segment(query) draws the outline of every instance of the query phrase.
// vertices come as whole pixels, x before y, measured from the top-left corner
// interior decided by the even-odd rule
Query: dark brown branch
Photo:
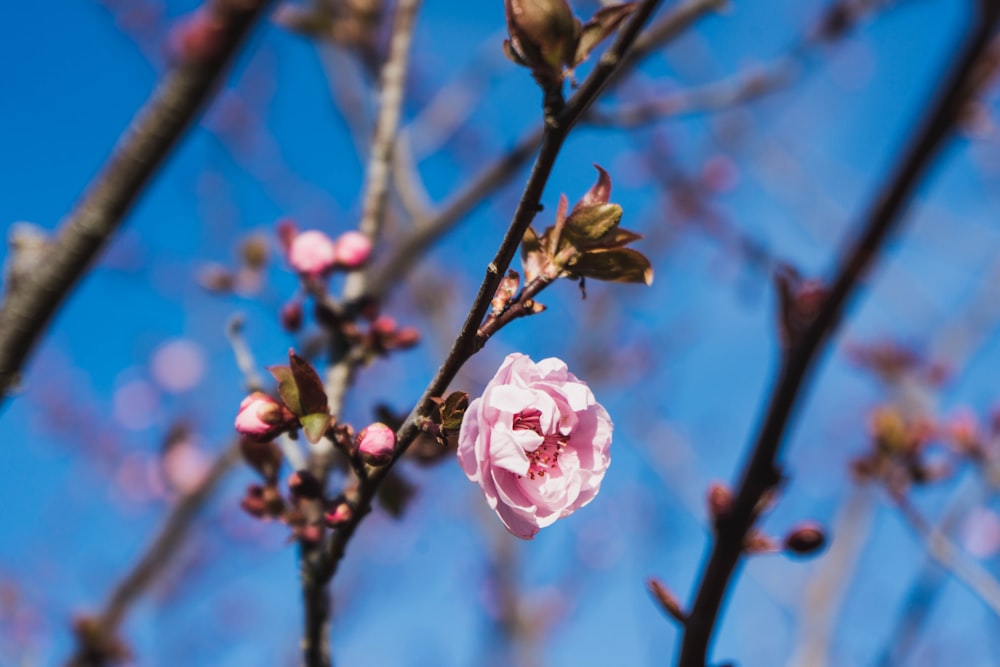
[[[106,644],[114,639],[123,620],[132,606],[151,586],[165,570],[186,538],[195,517],[212,496],[228,472],[240,457],[238,445],[234,444],[217,458],[199,485],[179,499],[171,510],[159,532],[135,565],[115,587],[101,611],[88,621],[89,645],[81,636],[76,653],[67,661],[67,667],[97,667],[108,663],[93,646],[95,640]]]
[[[18,384],[24,364],[61,304],[113,234],[146,186],[210,98],[230,62],[255,22],[270,4],[267,0],[212,0],[202,10],[213,24],[214,49],[199,56],[184,58],[158,86],[122,136],[109,159],[55,236],[43,260],[18,279],[16,289],[11,289],[0,310],[0,405]]]
[[[370,273],[368,295],[381,300],[407,274],[424,255],[426,250],[484,201],[488,195],[512,179],[534,154],[544,135],[544,129],[541,125],[526,134],[510,149],[472,179],[436,213],[418,224],[390,253],[389,257]],[[611,88],[620,83],[626,74],[636,67],[642,60],[687,30],[699,19],[717,10],[726,3],[722,0],[686,0],[675,7],[662,18],[653,23],[635,42],[631,49],[621,58],[620,64],[607,78],[606,87]]]
[[[684,630],[679,660],[680,667],[704,667],[715,626],[732,577],[743,556],[742,544],[755,520],[755,510],[760,499],[777,484],[781,475],[776,462],[793,411],[804,394],[816,360],[839,324],[845,307],[872,265],[887,239],[899,224],[901,216],[916,187],[948,137],[970,94],[977,63],[989,44],[1000,14],[1000,2],[980,0],[983,11],[953,71],[943,86],[911,145],[907,148],[863,221],[860,234],[844,254],[830,291],[814,321],[787,351],[763,421],[745,465],[732,511],[717,524],[717,536],[707,563],[701,574],[688,622]]]
[[[359,487],[355,513],[350,521],[336,529],[326,544],[325,560],[319,574],[322,580],[328,580],[334,576],[348,544],[360,522],[370,510],[377,490],[394,463],[401,457],[420,432],[420,423],[434,408],[433,399],[442,395],[465,362],[477,351],[477,334],[501,279],[512,261],[525,231],[537,214],[542,194],[563,143],[570,132],[613,77],[628,59],[641,29],[650,19],[661,0],[644,0],[612,44],[602,56],[589,76],[556,116],[548,120],[539,153],[509,227],[492,262],[487,266],[486,273],[466,320],[449,353],[413,410],[397,433],[397,447],[392,464],[373,469]],[[718,1],[703,2],[691,0],[674,10],[683,13],[685,22],[670,21],[673,33],[679,30],[678,25],[688,26],[700,12],[693,12],[692,7],[715,6]]]

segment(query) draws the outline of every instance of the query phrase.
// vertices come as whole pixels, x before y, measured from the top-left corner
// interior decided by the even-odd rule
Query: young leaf
[[[606,203],[588,206],[576,209],[566,222],[564,233],[568,239],[578,247],[585,247],[604,236],[616,228],[622,217],[622,210],[620,205]]]
[[[602,41],[617,29],[621,22],[631,14],[637,7],[637,3],[625,3],[600,8],[589,21],[583,25],[578,42],[573,62],[574,67],[586,60],[592,50]]]
[[[324,411],[304,415],[300,418],[300,422],[307,440],[312,444],[316,444],[321,440],[325,433],[330,422],[330,417],[328,413]]]
[[[298,386],[290,367],[286,366],[272,366],[267,369],[278,382],[278,394],[284,404],[294,415],[299,416],[303,415]]]
[[[289,355],[291,372],[294,377],[295,383],[298,389],[300,403],[302,412],[299,416],[317,413],[328,413],[328,400],[321,379],[308,361],[294,353],[291,349]]]
[[[587,251],[579,255],[575,259],[567,268],[572,274],[605,281],[618,282],[651,284],[653,279],[653,270],[647,258],[637,251],[627,248],[600,248]]]

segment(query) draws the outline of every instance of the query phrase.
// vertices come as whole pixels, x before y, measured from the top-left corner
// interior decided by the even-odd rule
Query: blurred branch
[[[525,134],[505,153],[471,179],[460,191],[452,195],[440,209],[425,219],[416,221],[415,227],[393,247],[388,257],[370,272],[368,296],[381,300],[416,264],[433,244],[482,203],[488,195],[512,179],[536,152],[545,135],[544,128],[540,125]],[[725,0],[687,0],[672,8],[665,16],[652,24],[622,56],[618,64],[602,82],[601,86],[614,87],[643,59],[668,43],[691,27],[699,19],[725,6]],[[589,119],[589,112],[583,121]]]
[[[109,656],[101,649],[115,642],[118,629],[131,608],[165,571],[186,539],[195,517],[211,497],[234,464],[240,459],[238,442],[229,446],[214,462],[198,486],[179,498],[167,517],[159,532],[135,565],[119,582],[98,614],[87,619],[85,632],[78,632],[78,645],[75,653],[66,663],[67,667],[100,667],[109,663]]]
[[[928,554],[933,558],[955,578],[962,583],[988,606],[1000,618],[1000,583],[984,568],[977,563],[965,557],[954,543],[950,541],[942,531],[934,528],[919,512],[904,495],[891,494],[902,516],[923,542]]]
[[[18,383],[26,360],[60,305],[118,227],[147,184],[209,99],[251,27],[270,4],[267,0],[212,0],[200,11],[206,14],[200,19],[211,23],[213,46],[197,57],[184,58],[161,82],[120,139],[111,156],[54,238],[43,261],[39,262],[18,281],[17,289],[9,292],[0,310],[0,405]]]
[[[377,490],[395,463],[420,433],[420,422],[434,410],[433,399],[442,395],[461,367],[478,349],[478,332],[499,284],[519,245],[525,230],[538,212],[540,199],[563,143],[573,128],[626,60],[642,28],[660,4],[660,0],[643,0],[629,21],[623,26],[614,42],[601,57],[591,73],[561,110],[547,121],[539,153],[512,220],[492,262],[488,265],[484,278],[464,324],[445,360],[398,432],[393,461],[388,465],[370,469],[370,473],[359,485],[355,511],[351,519],[333,533],[324,547],[325,555],[320,578],[327,581],[334,576],[348,544],[361,520],[369,513]],[[681,6],[687,12],[693,4],[714,8],[716,1],[696,3],[690,2]]]
[[[874,497],[870,488],[854,486],[838,514],[831,531],[832,535],[836,536],[805,589],[798,617],[800,621],[800,634],[796,647],[787,663],[789,667],[824,667],[830,664],[830,652],[832,635],[848,589],[845,583],[851,581],[860,556],[869,539],[873,523]]]
[[[376,119],[373,143],[370,150],[359,230],[376,244],[382,230],[388,201],[394,149],[396,145],[405,91],[406,76],[414,30],[421,0],[400,0],[394,12],[388,55],[380,73],[380,105]],[[300,546],[302,588],[305,622],[301,645],[304,665],[308,667],[326,667],[332,664],[329,631],[330,618],[329,579],[319,573],[323,555],[321,548],[303,541]],[[345,393],[362,358],[344,338],[335,331],[331,346],[331,364],[326,373],[326,387],[331,413],[340,416]],[[356,271],[347,276],[342,297],[349,300],[364,293],[367,285],[366,272]],[[325,483],[327,466],[323,464],[320,477]]]
[[[679,661],[680,667],[705,667],[712,635],[732,577],[743,555],[744,541],[756,518],[756,510],[762,497],[777,485],[781,477],[777,460],[792,413],[805,392],[814,363],[838,325],[845,307],[889,236],[898,225],[904,208],[922,177],[951,131],[970,95],[977,64],[988,46],[1000,14],[1000,2],[983,0],[983,10],[956,66],[937,96],[913,142],[902,155],[893,173],[876,198],[861,227],[861,233],[844,255],[830,290],[814,320],[785,352],[778,380],[771,394],[766,414],[745,464],[732,511],[718,521],[716,539],[699,581],[687,624],[684,629]]]
[[[779,90],[792,80],[791,63],[786,60],[782,60],[763,68],[754,68],[722,80],[667,94],[654,99],[608,109],[593,109],[587,114],[586,123],[598,127],[633,128],[662,120],[666,118],[724,110],[750,102]]]

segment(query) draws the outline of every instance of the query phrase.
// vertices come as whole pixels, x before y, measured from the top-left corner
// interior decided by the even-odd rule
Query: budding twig
[[[733,574],[743,555],[743,543],[754,522],[754,508],[762,496],[777,483],[776,461],[794,410],[803,396],[816,360],[837,327],[846,305],[878,255],[887,238],[899,224],[902,213],[914,190],[951,131],[971,91],[970,82],[980,58],[988,46],[1000,17],[1000,2],[980,0],[981,14],[954,69],[939,92],[912,144],[902,153],[896,167],[865,217],[860,234],[844,254],[829,292],[814,320],[785,354],[779,377],[770,397],[766,414],[744,467],[733,510],[720,525],[709,559],[701,575],[688,623],[685,627],[679,661],[680,667],[705,667],[712,635]]]
[[[271,4],[266,0],[211,0],[203,10],[215,21],[212,48],[194,58],[185,58],[165,77],[122,136],[108,161],[52,240],[46,260],[19,282],[18,289],[9,294],[0,308],[0,405],[18,383],[24,364],[58,308],[119,226],[148,183],[210,98],[232,58],[255,22]]]

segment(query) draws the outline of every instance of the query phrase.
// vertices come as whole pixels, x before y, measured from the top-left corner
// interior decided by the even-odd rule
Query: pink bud
[[[349,231],[340,235],[336,241],[336,263],[340,266],[347,269],[357,269],[367,261],[372,251],[372,241],[364,234],[357,231]]]
[[[307,470],[299,470],[291,474],[288,479],[287,483],[289,490],[293,495],[306,500],[316,500],[322,497],[323,493],[323,485],[318,478]]]
[[[419,344],[420,340],[420,331],[414,327],[404,327],[397,330],[391,338],[389,347],[399,350],[412,348]]]
[[[383,465],[389,462],[392,458],[396,442],[395,432],[389,427],[382,423],[376,422],[363,429],[358,435],[356,441],[357,448],[365,462],[371,465]]]
[[[324,519],[329,527],[334,528],[343,524],[351,520],[353,512],[349,504],[341,502],[333,509],[326,513]]]
[[[291,242],[288,253],[288,261],[292,268],[301,274],[314,278],[322,276],[331,270],[337,261],[337,252],[336,245],[323,232],[312,230],[298,234]]]
[[[295,299],[285,304],[282,308],[279,314],[281,325],[285,330],[292,333],[296,332],[301,328],[303,321],[303,310],[301,301]]]
[[[169,48],[174,56],[182,62],[202,62],[216,55],[221,47],[223,37],[226,27],[222,20],[209,11],[203,10],[197,10],[173,26],[168,37]]]
[[[242,400],[235,422],[235,427],[238,432],[254,440],[263,441],[271,440],[288,427],[288,422],[294,418],[286,408],[268,395],[261,392],[254,392]]]
[[[815,522],[807,521],[793,528],[784,539],[784,548],[791,553],[799,555],[809,555],[822,549],[827,541],[823,528]]]
[[[393,317],[383,315],[376,318],[372,323],[371,328],[374,333],[380,336],[389,336],[395,333],[397,327],[397,323]]]
[[[285,253],[288,252],[295,238],[298,234],[298,229],[294,220],[290,218],[283,218],[276,223],[276,231],[279,242]]]

